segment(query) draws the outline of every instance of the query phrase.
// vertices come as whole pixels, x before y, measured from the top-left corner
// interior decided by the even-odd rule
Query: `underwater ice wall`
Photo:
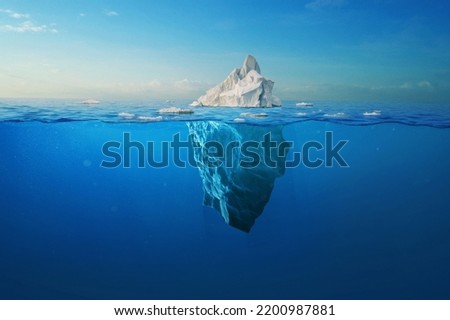
[[[249,232],[256,220],[261,214],[270,198],[276,179],[285,173],[285,158],[289,147],[282,134],[282,126],[263,127],[240,124],[228,124],[223,122],[207,121],[187,122],[194,156],[203,183],[204,197],[203,204],[219,211],[226,223],[245,232]],[[269,138],[272,145],[282,146],[283,152],[276,148],[268,149],[265,143]],[[217,149],[222,148],[222,153]]]

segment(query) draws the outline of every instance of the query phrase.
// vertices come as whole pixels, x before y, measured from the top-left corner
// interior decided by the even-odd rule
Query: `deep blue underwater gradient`
[[[189,131],[183,122],[109,124],[93,121],[55,123],[21,122],[0,122],[0,299],[380,299],[450,299],[450,130],[390,123],[362,126],[353,126],[314,121],[286,125],[283,129],[285,139],[293,141],[297,150],[307,140],[324,141],[324,131],[333,131],[335,139],[350,140],[341,153],[351,167],[309,169],[302,166],[287,170],[284,176],[276,180],[271,199],[250,233],[246,234],[227,225],[216,210],[202,206],[202,183],[197,168],[154,168],[104,169],[99,166],[103,158],[100,147],[108,140],[121,140],[123,132],[130,132],[133,139],[143,142],[169,140],[177,131],[186,139]]]

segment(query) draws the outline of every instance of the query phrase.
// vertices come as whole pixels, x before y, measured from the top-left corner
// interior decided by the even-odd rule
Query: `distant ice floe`
[[[299,112],[295,114],[298,116],[305,116],[308,114],[304,112]]]
[[[255,113],[245,112],[247,113],[241,113],[240,116],[241,117],[260,118],[268,117],[268,113]]]
[[[83,101],[79,103],[83,104],[99,104],[100,102],[101,101],[90,99],[86,100]]]
[[[324,114],[324,117],[341,117],[345,116],[345,113],[339,112],[338,112],[334,114],[327,114],[329,113]]]
[[[162,121],[163,120],[162,116],[158,116],[154,117],[150,116],[138,116],[138,118],[137,119],[141,121],[152,122],[158,121]]]
[[[162,116],[136,116],[135,114],[126,112],[121,112],[117,115],[120,117],[126,120],[137,120],[146,122],[150,122],[161,121],[163,120]]]
[[[304,107],[313,106],[313,103],[305,102],[300,102],[296,103],[296,106],[299,107]]]
[[[247,121],[243,118],[235,118],[233,121],[239,123]]]
[[[379,116],[381,115],[381,111],[379,110],[375,110],[371,112],[364,112],[363,115],[366,116]]]
[[[126,119],[133,119],[135,116],[135,114],[131,113],[123,112],[121,112],[117,115],[120,117]]]
[[[194,113],[194,111],[190,109],[186,109],[175,107],[169,107],[167,108],[163,108],[158,111],[159,113],[172,114],[190,114]]]

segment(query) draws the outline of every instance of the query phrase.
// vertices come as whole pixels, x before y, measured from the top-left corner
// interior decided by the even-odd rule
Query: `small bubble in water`
[[[92,164],[93,163],[89,160],[87,159],[83,161],[83,166],[86,167],[90,167]]]

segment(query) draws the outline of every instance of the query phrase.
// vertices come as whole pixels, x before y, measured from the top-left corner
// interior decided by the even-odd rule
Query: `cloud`
[[[279,96],[287,100],[295,100],[302,99],[303,101],[314,100],[348,100],[359,101],[363,100],[368,101],[439,101],[448,101],[449,96],[448,92],[450,92],[449,87],[435,82],[424,79],[419,81],[411,81],[381,85],[361,84],[329,83],[316,83],[304,85],[299,84],[288,87],[278,87]]]
[[[412,82],[406,82],[400,85],[399,88],[402,89],[406,90],[415,89],[433,89],[433,85],[428,81],[427,80],[423,80],[421,81],[416,83]]]
[[[3,32],[9,32],[24,33],[28,32],[35,33],[49,32],[53,33],[57,33],[58,31],[56,28],[47,26],[48,25],[37,25],[30,21],[25,21],[17,25],[12,25],[8,24],[4,25],[0,25],[0,31]]]
[[[184,79],[177,81],[174,82],[174,87],[179,90],[186,91],[196,91],[200,89],[203,89],[202,83],[199,81],[194,81],[184,78],[186,79]]]
[[[347,4],[347,0],[315,0],[311,2],[310,2],[305,5],[305,8],[312,10],[319,10],[323,8],[341,7]]]
[[[442,85],[438,83],[433,83],[427,80],[420,81],[408,81],[401,84],[396,84],[381,86],[366,87],[369,91],[366,92],[366,96],[370,98],[374,98],[382,100],[401,101],[433,101],[448,100],[448,87]]]
[[[147,94],[150,92],[159,92],[164,89],[160,81],[156,80],[152,80],[145,82],[115,82],[99,84],[95,86],[102,91],[107,92],[111,94],[131,94],[136,95]]]
[[[153,80],[147,83],[147,85],[148,87],[153,89],[160,88],[161,86],[161,85],[160,81],[156,80]]]
[[[33,33],[40,33],[44,32],[57,33],[58,31],[53,25],[49,26],[42,24],[37,24],[28,19],[32,18],[30,14],[19,13],[9,9],[0,9],[0,14],[2,13],[7,15],[11,18],[18,20],[27,19],[22,22],[17,22],[6,24],[0,25],[0,32],[5,32],[26,33],[28,32]]]
[[[433,88],[433,87],[429,81],[423,80],[425,81],[422,81],[417,84],[419,86],[417,87],[424,88],[428,89]]]
[[[0,13],[4,13],[8,15],[10,17],[16,19],[29,19],[30,17],[30,15],[28,14],[18,13],[8,9],[0,9]]]
[[[104,11],[105,15],[112,17],[114,16],[118,16],[119,14],[115,11],[110,10],[106,10]]]
[[[130,95],[146,97],[147,96],[161,97],[163,96],[173,98],[177,97],[192,98],[198,95],[204,91],[204,85],[199,81],[192,81],[187,79],[183,79],[178,81],[167,81],[154,79],[150,79],[146,81],[125,81],[113,82],[97,83],[95,86],[99,92],[113,96]]]
[[[189,80],[186,78],[181,80],[175,81],[175,86],[184,87],[190,84],[190,80]]]

